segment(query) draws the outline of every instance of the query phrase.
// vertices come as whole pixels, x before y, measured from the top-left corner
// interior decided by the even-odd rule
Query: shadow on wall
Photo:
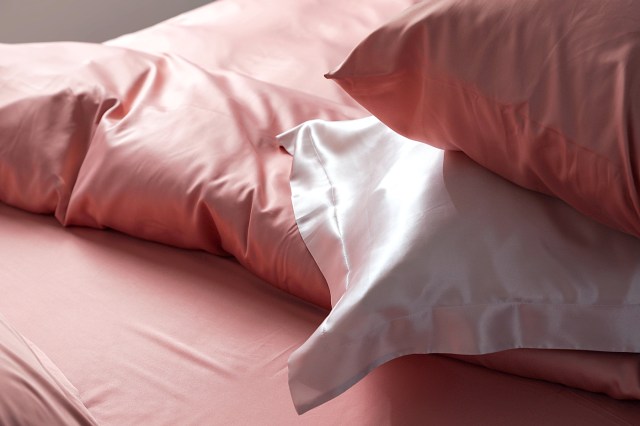
[[[0,43],[12,43],[54,41],[69,41],[102,42],[126,33],[141,29],[200,6],[211,2],[212,0],[84,0],[59,0],[53,1],[31,0],[0,0]]]

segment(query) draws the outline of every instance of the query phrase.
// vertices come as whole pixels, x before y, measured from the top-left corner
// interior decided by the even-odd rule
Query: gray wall
[[[0,42],[9,43],[47,41],[76,41],[99,42],[152,25],[168,18],[210,2],[212,0],[0,0]]]

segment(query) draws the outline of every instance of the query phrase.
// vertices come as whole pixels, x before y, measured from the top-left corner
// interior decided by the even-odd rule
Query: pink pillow
[[[0,425],[58,425],[62,426],[81,425],[96,425],[95,420],[80,400],[76,390],[45,355],[16,331],[0,315]]]
[[[117,50],[94,48],[82,44],[36,45],[0,45],[0,132],[0,201],[36,213],[55,213],[58,220],[63,221],[69,197],[79,168],[100,115],[111,106],[111,94],[108,86],[95,84],[90,76],[95,76],[95,70],[87,64],[94,60],[99,60],[114,71],[121,66]]]
[[[414,6],[367,37],[335,72],[329,75],[368,110],[396,131],[406,136],[441,148],[461,150],[478,163],[521,186],[557,196],[593,219],[640,237],[640,198],[638,194],[640,158],[636,145],[640,140],[640,2],[624,0],[531,0],[426,0]]]
[[[363,110],[260,81],[230,71],[206,72],[183,59],[158,56],[116,47],[75,43],[50,43],[7,46],[0,45],[0,75],[4,81],[0,104],[0,201],[39,213],[54,213],[62,224],[113,228],[134,236],[186,248],[206,250],[214,254],[235,256],[242,264],[268,282],[319,306],[330,306],[327,284],[299,235],[291,207],[288,177],[292,159],[276,144],[274,135],[307,119],[318,117],[337,119],[362,115]]]
[[[260,81],[229,71],[207,72],[185,60],[171,56],[154,56],[128,51],[123,59],[132,71],[112,80],[121,90],[117,103],[102,116],[80,170],[69,203],[65,224],[114,229],[138,237],[188,249],[201,249],[219,255],[231,255],[255,274],[282,289],[320,306],[329,307],[329,294],[325,280],[300,237],[292,211],[288,178],[292,158],[281,150],[275,139],[278,133],[312,117],[337,118],[362,115],[361,110]],[[93,63],[92,68],[100,69],[103,64]]]
[[[294,403],[301,413],[343,392],[378,365],[407,354],[437,353],[478,355],[519,348],[640,353],[640,252],[639,239],[595,223],[556,198],[523,189],[479,166],[461,152],[443,151],[399,136],[373,117],[343,122],[311,121],[281,136],[280,142],[294,155],[291,181],[294,210],[303,239],[326,277],[334,305],[327,319],[289,359],[289,380]],[[638,381],[624,375],[638,372],[638,357],[630,355],[619,366],[580,378],[580,372],[544,372],[544,365],[561,357],[538,358],[541,367],[518,368],[522,375],[547,378],[620,397],[637,398],[640,392]],[[510,372],[509,357],[477,360]],[[606,359],[582,356],[579,365],[604,365]],[[525,359],[527,354],[515,353],[515,359]],[[610,363],[624,357],[609,356]]]

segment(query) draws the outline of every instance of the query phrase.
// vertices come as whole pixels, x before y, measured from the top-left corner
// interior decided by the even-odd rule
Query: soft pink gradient
[[[342,105],[358,105],[337,86],[323,78],[323,74],[336,66],[363,37],[409,6],[415,4],[418,0],[367,0],[366,4],[359,0],[279,0],[275,3],[261,0],[218,0],[195,10],[181,15],[150,28],[106,42],[110,46],[120,46],[155,53],[173,53],[201,66],[205,70],[227,70]]]
[[[115,229],[134,236],[183,248],[200,249],[219,255],[232,255],[251,271],[274,285],[320,306],[328,307],[328,293],[325,281],[301,239],[292,212],[288,180],[291,158],[275,143],[275,135],[309,117],[342,117],[362,114],[360,110],[263,82],[229,71],[206,71],[178,57],[163,55],[149,60],[141,54],[130,52],[125,57],[134,69],[144,60],[143,71],[122,77],[121,86],[133,82],[115,105],[102,116],[80,169],[69,203],[64,224]]]
[[[327,313],[274,289],[231,260],[142,241],[118,233],[81,228],[63,229],[51,218],[29,214],[0,205],[0,310],[16,328],[41,348],[77,388],[82,400],[101,425],[149,425],[256,424],[296,425],[361,424],[390,425],[448,424],[537,425],[553,422],[596,426],[640,423],[640,405],[539,381],[524,379],[438,356],[411,356],[387,363],[343,395],[300,417],[292,406],[287,384],[287,357],[322,321]]]
[[[330,76],[374,115],[404,136],[443,148],[461,150],[482,165],[522,186],[559,197],[591,218],[640,237],[639,153],[637,145],[640,140],[640,2],[624,0],[533,0],[427,0],[415,6],[368,36]]]
[[[512,352],[474,361],[526,376],[544,378],[624,398],[639,398],[640,322],[640,240],[592,221],[557,199],[521,188],[479,166],[461,152],[445,151],[401,137],[372,117],[342,122],[309,121],[279,137],[282,144],[294,157],[291,181],[294,208],[300,231],[321,270],[326,274],[334,307],[323,323],[289,360],[291,394],[300,413],[309,410],[346,390],[374,368],[390,360],[407,354],[442,353],[477,355],[521,348],[624,352],[630,355],[610,354],[600,357],[579,352]]]
[[[0,318],[0,425],[36,425],[45,424],[53,426],[96,425],[94,418],[80,400],[77,391],[45,354],[15,330],[1,315]]]
[[[115,103],[123,88],[115,85],[111,75],[115,78],[141,72],[145,65],[143,60],[135,65],[126,62],[127,54],[120,50],[80,44],[6,45],[0,44],[0,183],[0,201],[37,213],[54,214],[62,223],[65,218],[68,201],[79,169],[102,114]],[[101,67],[94,67],[93,63],[100,63]]]
[[[514,349],[483,355],[447,355],[454,358],[500,371],[525,377],[541,379],[577,388],[606,394],[615,398],[640,400],[640,354],[634,353],[593,352],[589,351],[558,350]]]
[[[290,1],[275,8],[260,1],[223,0],[107,44],[151,51],[160,56],[114,47],[68,43],[0,46],[0,74],[6,82],[0,95],[0,130],[11,137],[0,149],[0,176],[5,184],[0,190],[0,200],[39,213],[54,213],[63,224],[113,228],[135,236],[184,248],[203,249],[215,254],[235,256],[242,264],[272,284],[325,308],[329,306],[329,294],[323,277],[299,236],[291,209],[288,179],[290,159],[274,142],[275,135],[303,121],[314,118],[339,119],[359,117],[365,112],[330,82],[325,81],[321,75],[341,59],[360,38],[413,1],[395,2],[373,1],[364,15],[347,2],[334,2],[332,7],[314,2]],[[313,24],[300,17],[314,16]],[[285,5],[289,13],[280,13]]]
[[[286,385],[286,357],[317,327],[326,313],[272,290],[232,261],[143,242],[112,233],[75,228],[64,231],[51,220],[0,207],[0,308],[52,356],[79,390],[101,424],[156,424],[263,423],[267,419],[276,424],[461,424],[476,421],[493,424],[542,424],[550,418],[589,425],[615,424],[620,418],[638,424],[638,406],[553,385],[524,380],[434,356],[410,356],[384,365],[345,395],[304,416],[295,416]],[[322,108],[322,117],[341,118],[365,114],[345,93],[320,76],[345,56],[357,40],[413,1],[370,1],[365,9],[356,1],[280,1],[287,13],[267,2],[219,0],[207,6],[135,34],[122,37],[106,44],[168,54],[160,58],[119,49],[77,44],[0,46],[0,72],[5,79],[0,94],[0,137],[10,136],[13,142],[0,147],[1,200],[41,213],[54,213],[64,223],[70,191],[101,117],[108,112],[116,134],[139,120],[131,135],[113,139],[126,145],[119,149],[102,140],[100,149],[128,165],[135,162],[122,156],[140,134],[202,137],[188,128],[191,115],[153,121],[162,111],[143,111],[135,96],[156,101],[158,86],[185,88],[188,82],[179,82],[176,74],[165,80],[163,71],[182,70],[190,77],[219,86],[202,92],[238,94],[261,123],[279,101],[295,111],[271,128],[279,129],[295,116],[302,121]],[[289,291],[327,305],[326,285],[295,236],[289,236],[293,256],[283,261],[311,274],[309,281],[293,283]],[[200,87],[192,85],[180,96],[161,99],[163,107],[173,99],[181,106],[164,112],[192,108],[180,102],[197,98]],[[289,167],[289,160],[270,154],[266,164]],[[155,223],[139,218],[143,232],[156,232]],[[206,77],[176,55],[213,72]],[[199,243],[208,244],[214,232],[206,227]],[[143,158],[143,170],[162,168]],[[167,230],[178,243],[185,240],[181,233]],[[188,168],[183,171],[191,177],[207,176]],[[174,183],[160,197],[176,195]],[[243,179],[244,185],[255,176],[253,168]],[[186,229],[187,238],[197,239],[197,231]],[[282,172],[268,169],[268,180]],[[132,116],[117,117],[116,111],[128,111]],[[262,158],[257,152],[242,164]],[[238,117],[237,123],[249,123],[252,118]],[[233,225],[243,226],[241,218],[232,218]],[[291,229],[289,219],[276,223]],[[237,106],[225,111],[247,112]],[[257,144],[268,148],[268,137]],[[244,93],[245,85],[257,94]],[[141,212],[156,214],[147,206]],[[222,121],[229,124],[236,118],[228,117]],[[304,103],[310,109],[295,110]],[[203,225],[197,219],[187,225]]]
[[[242,264],[274,285],[323,307],[330,303],[326,283],[299,236],[291,208],[288,181],[290,158],[274,143],[274,135],[306,118],[321,116],[334,118],[360,114],[359,110],[270,85],[232,72],[207,73],[180,58],[153,55],[114,47],[75,43],[53,43],[22,45],[0,45],[0,60],[6,88],[0,96],[6,106],[0,112],[3,127],[0,163],[2,201],[39,213],[54,213],[63,224],[114,228],[132,235],[185,248],[202,249],[215,254],[236,256]]]

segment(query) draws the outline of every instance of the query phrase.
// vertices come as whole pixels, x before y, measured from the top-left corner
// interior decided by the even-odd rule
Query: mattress
[[[74,208],[94,212],[100,197],[86,196],[83,203],[72,204],[68,214],[35,214],[0,204],[0,311],[11,325],[43,351],[77,390],[79,397],[99,425],[241,424],[306,425],[345,424],[574,424],[595,425],[640,423],[640,407],[636,401],[624,401],[558,384],[511,375],[441,355],[409,355],[386,362],[341,395],[299,416],[290,396],[288,359],[326,319],[329,306],[322,303],[326,294],[318,295],[316,305],[295,295],[296,287],[272,286],[261,266],[241,257],[247,246],[226,253],[183,237],[189,232],[155,233],[165,225],[153,222],[154,227],[125,226],[126,222],[69,219]],[[159,65],[193,70],[193,76],[212,75],[233,87],[268,87],[254,99],[259,113],[273,93],[317,107],[325,117],[314,116],[316,110],[298,110],[284,118],[257,114],[273,133],[286,130],[305,118],[348,119],[367,116],[367,112],[334,84],[321,76],[340,61],[361,37],[412,2],[371,2],[371,11],[356,15],[350,2],[278,1],[277,13],[269,3],[244,0],[220,0],[152,27],[105,43],[105,48],[164,56]],[[118,144],[104,143],[103,151],[95,150],[92,165],[108,164],[107,153]],[[114,67],[109,82],[117,81],[121,69]],[[194,235],[214,228],[205,226],[192,230]],[[275,187],[289,178],[278,175]],[[91,45],[68,48],[95,50]],[[134,194],[128,202],[133,203],[142,195]],[[145,74],[143,81],[159,82]],[[115,128],[122,116],[112,118]],[[130,207],[132,216],[142,211]],[[292,160],[276,160],[277,166]]]

